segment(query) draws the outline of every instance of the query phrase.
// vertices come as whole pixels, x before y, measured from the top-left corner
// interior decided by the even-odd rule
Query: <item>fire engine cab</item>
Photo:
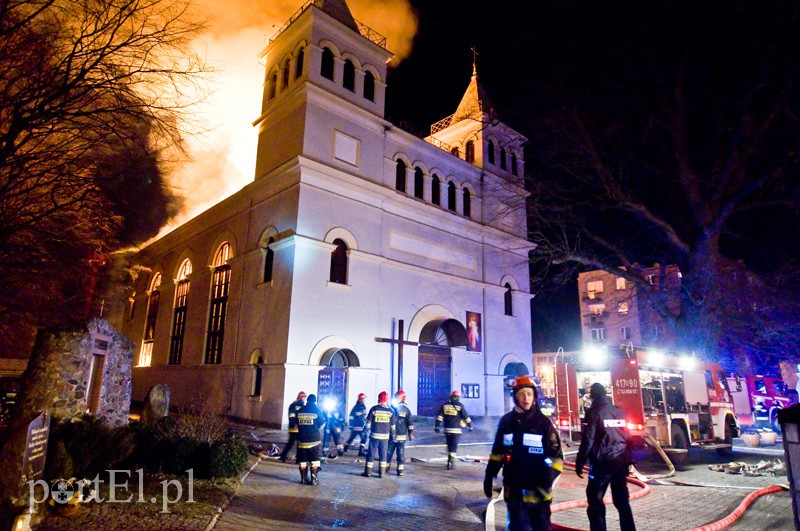
[[[780,433],[780,424],[777,419],[778,411],[790,405],[789,390],[785,382],[780,378],[760,376],[744,376],[735,375],[728,377],[727,381],[730,388],[736,414],[742,425],[754,428],[768,427]]]
[[[579,434],[584,410],[589,405],[588,388],[594,382],[602,383],[615,404],[626,412],[629,431],[632,436],[655,448],[659,447],[669,454],[673,464],[681,465],[685,462],[690,445],[715,450],[721,453],[729,453],[733,438],[739,435],[739,422],[734,413],[732,399],[724,373],[718,364],[703,362],[691,356],[668,355],[655,350],[624,345],[607,351],[597,351],[577,359],[568,355],[556,360],[554,379],[556,398],[556,424],[559,430],[568,431],[566,440],[573,440],[573,434]]]

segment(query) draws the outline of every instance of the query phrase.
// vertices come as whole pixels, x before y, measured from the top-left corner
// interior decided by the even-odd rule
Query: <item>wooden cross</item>
[[[476,46],[471,47],[471,49],[473,53],[473,75],[476,75],[477,71],[476,62],[477,64],[477,56],[479,55],[477,51]]]
[[[397,390],[403,389],[403,349],[404,345],[414,346],[418,346],[419,342],[403,341],[404,331],[404,320],[398,320],[398,333],[397,337],[400,339],[376,337],[374,341],[395,344],[398,346],[398,365],[397,386]]]

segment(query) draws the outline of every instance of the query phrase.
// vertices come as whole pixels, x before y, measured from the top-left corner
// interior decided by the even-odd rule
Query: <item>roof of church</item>
[[[492,105],[489,100],[485,90],[480,83],[478,78],[476,65],[473,62],[473,72],[470,83],[456,111],[453,116],[452,122],[454,123],[464,119],[480,117],[483,112],[491,115],[495,112]]]
[[[359,31],[358,27],[345,0],[315,0],[314,4],[323,11],[343,24],[357,32]]]

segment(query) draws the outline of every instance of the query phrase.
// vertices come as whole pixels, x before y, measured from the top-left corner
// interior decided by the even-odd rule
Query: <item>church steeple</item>
[[[345,0],[315,0],[314,5],[335,19],[354,31],[359,32],[358,26]]]
[[[482,85],[480,84],[477,71],[477,52],[473,46],[473,68],[471,80],[461,101],[453,117],[452,124],[464,119],[480,119],[484,118],[483,113],[489,116],[494,115],[494,110]]]

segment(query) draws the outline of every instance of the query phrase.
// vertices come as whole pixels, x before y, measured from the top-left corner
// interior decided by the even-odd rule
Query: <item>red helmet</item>
[[[365,399],[367,395],[363,393],[360,393],[358,396],[358,400],[360,401]]]
[[[401,389],[396,392],[395,396],[401,400],[399,401],[405,401],[406,399],[406,393]]]
[[[514,393],[523,388],[527,387],[532,389],[536,392],[536,386],[533,380],[528,376],[518,376],[514,381],[512,388]]]
[[[381,403],[386,403],[388,400],[388,393],[385,391],[383,391],[379,393],[378,398],[378,402]]]
[[[453,390],[450,396],[453,397],[460,397],[460,391],[457,390]]]
[[[305,399],[307,395],[306,394],[304,391],[300,391],[297,396],[297,400],[304,399]]]

